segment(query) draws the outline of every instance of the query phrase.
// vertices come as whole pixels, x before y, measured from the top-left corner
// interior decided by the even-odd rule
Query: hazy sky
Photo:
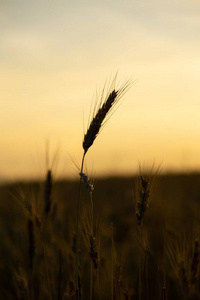
[[[151,1],[138,0],[92,1],[39,1],[0,0],[0,7],[0,145],[0,178],[13,180],[18,177],[31,177],[42,175],[45,167],[45,143],[49,139],[50,165],[57,148],[59,148],[57,176],[67,175],[75,176],[77,171],[72,162],[71,155],[80,164],[82,153],[83,123],[87,124],[91,104],[96,92],[101,90],[107,78],[112,77],[118,69],[117,87],[132,76],[138,81],[127,93],[122,104],[106,125],[87,155],[87,168],[89,173],[99,174],[118,173],[129,174],[138,170],[138,164],[147,167],[162,165],[162,170],[200,170],[200,1],[157,0]]]

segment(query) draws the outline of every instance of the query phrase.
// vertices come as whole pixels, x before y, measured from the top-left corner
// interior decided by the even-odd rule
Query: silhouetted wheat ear
[[[44,198],[44,213],[47,215],[49,213],[51,206],[51,200],[52,184],[52,174],[51,170],[48,170],[46,177],[45,185]]]
[[[29,265],[31,271],[33,267],[33,262],[35,254],[35,241],[34,228],[34,224],[32,218],[29,218],[28,223],[28,228],[29,244],[29,248],[28,252],[29,256]]]
[[[127,290],[125,290],[124,293],[124,300],[129,300],[129,295]]]
[[[195,240],[194,251],[192,259],[191,268],[191,276],[190,280],[191,284],[195,284],[197,282],[198,278],[198,272],[199,264],[200,250],[199,241],[197,240]]]
[[[149,178],[146,178],[142,176],[140,178],[140,190],[139,199],[137,202],[137,208],[136,217],[138,225],[138,226],[142,226],[141,225],[143,218],[145,212],[148,207],[148,203],[150,195],[150,187]]]
[[[17,297],[18,295],[17,299],[28,299],[30,298],[28,288],[28,284],[27,279],[24,275],[20,269],[19,272],[20,273],[16,273],[14,274],[15,276],[17,287]]]
[[[99,269],[98,268],[98,255],[97,246],[96,239],[95,237],[91,235],[90,238],[90,255],[94,265],[95,270]]]
[[[94,191],[94,187],[91,180],[89,178],[85,173],[81,172],[79,174],[82,181],[85,185],[89,193],[92,193]]]
[[[184,262],[182,261],[179,265],[179,274],[180,282],[182,286],[183,287],[186,294],[188,294],[190,289],[190,284],[185,268]]]
[[[82,144],[84,151],[85,155],[89,148],[93,145],[94,141],[99,133],[102,126],[105,122],[106,116],[109,116],[108,115],[112,109],[123,95],[125,93],[132,83],[132,80],[128,80],[119,90],[113,89],[106,98],[106,100],[102,103],[100,100],[100,104],[98,109],[95,113],[87,131],[85,135],[84,134],[84,139]],[[101,99],[103,96],[102,94]]]
[[[100,107],[97,113],[92,120],[86,134],[85,134],[83,143],[83,147],[85,154],[88,150],[92,145],[95,139],[98,134],[102,124],[107,114],[111,108],[117,96],[118,91],[113,90],[109,95],[108,98],[105,103],[103,103],[102,107]]]
[[[80,300],[82,299],[82,273],[81,275],[82,271],[80,266],[79,265],[79,269],[78,284],[77,296],[79,297],[76,297]]]

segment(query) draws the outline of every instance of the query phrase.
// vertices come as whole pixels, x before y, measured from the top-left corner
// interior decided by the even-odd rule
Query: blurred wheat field
[[[152,191],[151,200],[144,214],[142,228],[138,226],[136,214],[137,207],[134,201],[140,193],[140,187],[137,183],[140,177],[125,178],[115,177],[111,178],[97,179],[93,193],[94,205],[95,243],[91,243],[90,234],[90,198],[87,189],[83,186],[82,193],[81,212],[82,216],[80,222],[79,271],[80,299],[199,299],[200,274],[199,269],[199,238],[200,230],[199,217],[200,177],[199,173],[191,175],[162,175],[156,177],[154,190],[151,186]],[[49,210],[45,210],[48,177],[43,183],[20,183],[11,185],[1,186],[0,190],[1,252],[0,268],[1,272],[0,291],[0,299],[76,299],[75,282],[75,227],[77,191],[79,183],[75,181],[52,182],[50,194],[51,202]],[[93,289],[90,289],[91,281]],[[93,269],[91,279],[91,268]]]

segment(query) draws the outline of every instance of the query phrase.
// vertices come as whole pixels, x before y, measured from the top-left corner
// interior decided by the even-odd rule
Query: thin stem
[[[166,300],[167,299],[166,296],[166,290],[165,286],[163,286],[162,291],[162,300]]]
[[[80,210],[80,203],[81,189],[82,181],[80,176],[79,188],[78,193],[77,208],[76,225],[76,266],[75,273],[76,279],[75,277],[76,283],[76,290],[77,300],[79,300],[79,293],[78,278],[79,274],[78,270],[79,264],[79,255],[78,251],[79,241],[79,228]],[[82,173],[83,172],[84,160],[86,152],[85,154],[85,151],[82,158],[81,169],[80,173]]]
[[[62,266],[62,260],[61,251],[59,248],[59,266],[58,281],[58,300],[62,299],[61,298],[61,280]]]
[[[142,262],[141,253],[139,253],[139,260],[138,258],[139,264],[139,300],[143,299],[142,298],[142,294],[141,296],[142,292],[142,266],[141,268]],[[142,239],[142,223],[139,228],[140,239]]]
[[[46,275],[47,282],[48,288],[49,298],[50,300],[54,299],[52,297],[52,290],[50,280],[49,272],[47,264],[46,254],[46,250],[45,243],[43,240],[43,249],[44,263]]]
[[[90,300],[94,299],[93,298],[93,263],[91,259],[90,261]]]
[[[94,237],[95,234],[94,225],[94,209],[93,200],[92,193],[90,193],[90,197],[91,207],[91,233]]]
[[[91,236],[94,237],[94,209],[93,202],[92,193],[90,193],[91,210]],[[93,263],[91,258],[90,263],[90,300],[94,299],[93,298]]]
[[[115,299],[114,298],[114,292],[113,294],[114,290],[114,244],[113,229],[113,225],[111,222],[111,300]]]
[[[49,294],[48,296],[50,300],[54,299],[53,298],[52,285],[51,286],[49,271],[47,261],[46,250],[47,242],[46,238],[47,228],[47,216],[44,216],[44,227],[43,232],[40,232],[42,239],[42,249],[43,253],[44,265],[46,275],[48,290],[48,294]]]

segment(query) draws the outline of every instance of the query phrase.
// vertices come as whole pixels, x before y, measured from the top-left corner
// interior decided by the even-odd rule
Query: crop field
[[[200,175],[150,175],[144,174],[127,178],[119,177],[95,179],[94,190],[88,191],[83,181],[81,188],[78,248],[78,283],[76,287],[76,230],[77,200],[80,183],[76,181],[64,181],[54,182],[52,172],[48,172],[45,182],[19,183],[1,186],[0,191],[0,226],[1,242],[0,253],[1,257],[0,264],[1,277],[0,286],[0,299],[7,299],[171,299],[199,299],[200,295],[199,251],[200,223],[199,224]]]

